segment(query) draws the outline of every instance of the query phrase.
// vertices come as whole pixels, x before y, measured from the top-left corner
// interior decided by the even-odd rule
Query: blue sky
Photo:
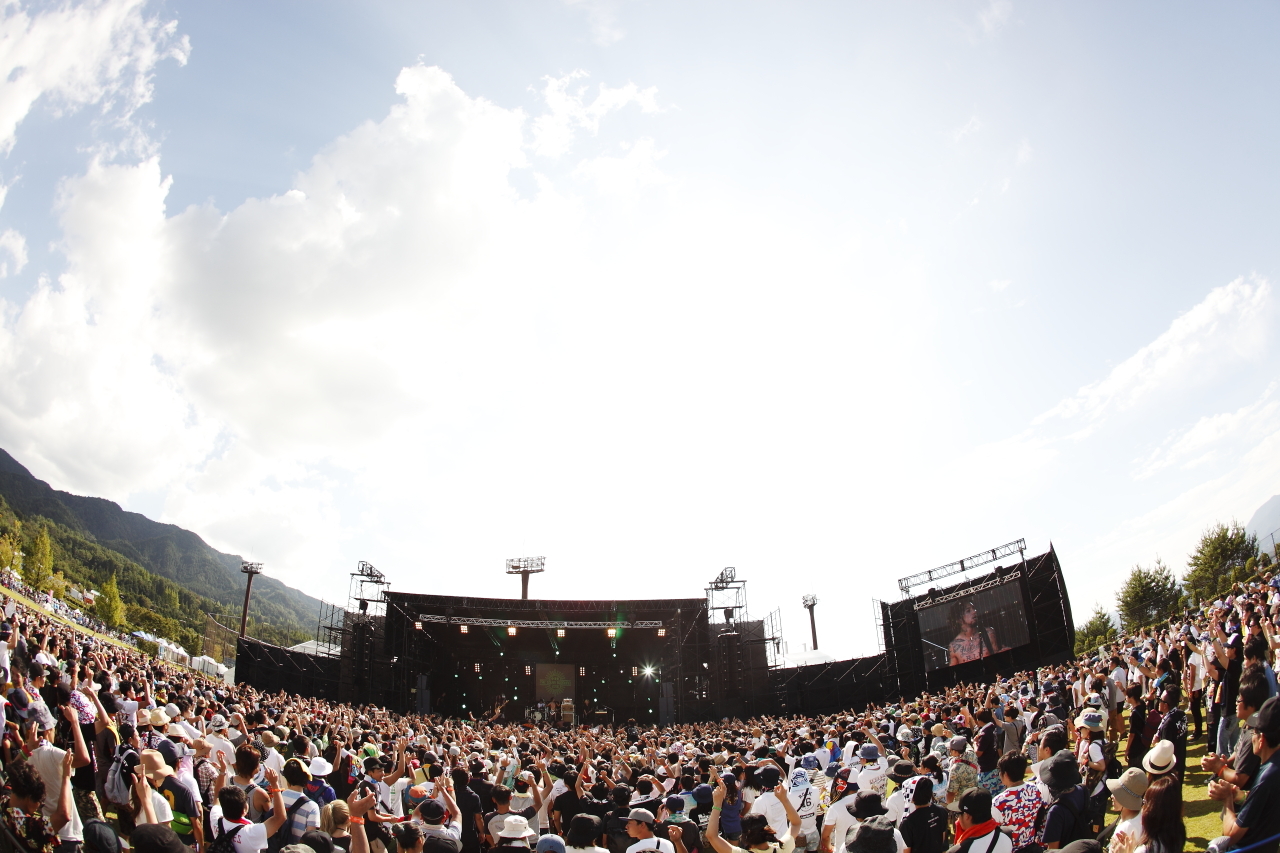
[[[504,558],[545,553],[549,568],[534,587],[554,597],[695,595],[726,564],[749,578],[754,611],[780,606],[793,648],[807,639],[800,594],[817,593],[823,647],[840,656],[874,651],[870,598],[895,595],[894,579],[1019,537],[1059,548],[1081,619],[1095,601],[1107,602],[1129,566],[1159,557],[1179,569],[1204,525],[1248,516],[1276,490],[1277,171],[1275,6],[951,4],[668,4],[640,2],[159,4],[105,0],[88,6],[9,6],[0,106],[5,198],[0,210],[0,443],[58,488],[100,495],[195,530],[220,548],[260,559],[283,580],[339,600],[356,559],[370,559],[402,587],[462,594],[498,584]]]

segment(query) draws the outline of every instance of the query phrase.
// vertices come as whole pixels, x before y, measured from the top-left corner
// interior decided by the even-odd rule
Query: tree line
[[[80,609],[84,608],[67,594],[71,586],[99,591],[90,612],[110,628],[122,631],[143,631],[179,644],[194,656],[202,653],[206,614],[229,626],[239,625],[239,610],[190,591],[75,530],[42,517],[20,518],[0,495],[0,570],[11,568],[32,589],[51,594]],[[267,642],[288,647],[311,637],[297,625],[278,626],[250,618],[250,634]]]
[[[1076,628],[1076,653],[1083,654],[1115,640],[1122,634],[1130,635],[1145,627],[1152,627],[1204,602],[1226,597],[1235,585],[1246,581],[1272,565],[1280,553],[1272,554],[1260,549],[1257,537],[1233,521],[1230,525],[1217,523],[1204,530],[1195,549],[1188,558],[1186,569],[1180,578],[1158,557],[1151,566],[1135,565],[1117,595],[1116,608],[1119,623],[1100,605],[1096,605],[1089,619]]]

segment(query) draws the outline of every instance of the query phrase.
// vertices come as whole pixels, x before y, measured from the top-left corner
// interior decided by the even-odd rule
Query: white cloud
[[[187,39],[176,34],[176,22],[144,15],[145,0],[103,0],[76,6],[65,4],[32,14],[28,6],[18,2],[5,3],[0,19],[0,122],[0,150],[12,150],[17,128],[38,100],[45,96],[56,111],[73,111],[95,103],[115,123],[127,122],[137,108],[151,99],[154,70],[159,61],[168,57],[184,63],[190,51]]]
[[[1020,143],[1017,150],[1016,159],[1016,166],[1022,166],[1031,161],[1033,154],[1033,150],[1028,140],[1023,139]]]
[[[578,129],[584,129],[593,135],[598,132],[600,122],[606,115],[634,103],[645,113],[660,112],[656,99],[656,87],[641,89],[634,82],[615,89],[601,83],[597,95],[587,103],[587,86],[583,85],[570,92],[571,84],[588,76],[585,71],[577,70],[561,78],[546,78],[542,96],[548,107],[548,112],[534,120],[532,128],[533,136],[533,150],[539,155],[553,158],[569,152]]]
[[[625,36],[625,32],[619,25],[618,19],[622,0],[563,0],[566,6],[585,11],[590,27],[593,41],[600,46],[607,46],[621,40]]]
[[[657,163],[667,152],[656,150],[654,140],[645,137],[632,144],[625,145],[626,152],[623,157],[602,156],[581,162],[573,172],[574,177],[592,182],[599,191],[607,195],[631,197],[643,187],[667,182],[668,178],[658,167]]]
[[[1192,426],[1173,435],[1147,457],[1138,463],[1137,477],[1146,478],[1166,468],[1173,466],[1192,468],[1206,463],[1218,457],[1229,443],[1234,444],[1240,439],[1256,441],[1270,432],[1280,409],[1280,402],[1271,399],[1277,387],[1273,382],[1258,400],[1235,411],[1202,417]]]
[[[1012,281],[1007,279],[996,279],[989,282],[990,289],[995,292],[1002,292],[1008,288],[1012,283]]]
[[[12,274],[17,275],[26,265],[28,258],[25,239],[20,233],[13,229],[6,229],[0,236],[0,249],[8,253],[12,260],[12,270],[8,262],[0,262],[0,279]]]
[[[1270,286],[1265,280],[1241,278],[1211,291],[1201,303],[1174,320],[1167,331],[1110,371],[1106,378],[1086,386],[1036,419],[1037,424],[1054,418],[1096,420],[1114,409],[1123,409],[1152,393],[1195,384],[1240,361],[1256,356],[1265,345],[1274,313]]]
[[[993,35],[1005,26],[1011,18],[1013,10],[1013,3],[1009,0],[991,0],[979,13],[979,23],[982,30],[988,36]]]

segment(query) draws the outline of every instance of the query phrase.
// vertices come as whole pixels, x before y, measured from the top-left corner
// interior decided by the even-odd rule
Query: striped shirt
[[[296,842],[309,829],[318,829],[320,824],[320,808],[302,792],[285,789],[281,794],[286,810],[290,809],[300,797],[306,801],[294,813],[293,818],[288,828],[290,833],[285,840],[286,844]]]

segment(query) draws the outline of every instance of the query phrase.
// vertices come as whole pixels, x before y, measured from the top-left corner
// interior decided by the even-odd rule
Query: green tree
[[[1272,559],[1267,553],[1263,552],[1258,558],[1257,566],[1263,569],[1269,568],[1272,564]]]
[[[1076,627],[1076,636],[1075,651],[1078,656],[1093,652],[1100,646],[1115,641],[1118,637],[1118,631],[1111,616],[1100,605],[1096,605],[1090,619],[1083,625]]]
[[[121,628],[124,621],[125,606],[121,598],[116,577],[113,573],[105,583],[94,604],[94,610],[97,616],[103,623],[112,628]]]
[[[15,572],[21,573],[23,564],[20,532],[15,531],[0,537],[0,570],[11,568]]]
[[[55,571],[50,579],[48,586],[48,591],[55,597],[63,600],[67,597],[68,583],[62,571]]]
[[[1230,526],[1220,523],[1211,526],[1205,530],[1196,549],[1188,558],[1188,570],[1182,580],[1197,602],[1219,597],[1228,591],[1239,575],[1243,578],[1244,567],[1249,558],[1256,557],[1258,550],[1257,539],[1233,520]]]
[[[1117,610],[1120,618],[1122,630],[1129,633],[1142,627],[1164,621],[1177,611],[1181,592],[1174,575],[1158,558],[1150,569],[1135,565],[1117,597]]]
[[[24,563],[23,578],[27,585],[38,591],[44,591],[49,585],[53,576],[53,564],[52,545],[47,528],[42,526],[34,539],[31,556]]]

